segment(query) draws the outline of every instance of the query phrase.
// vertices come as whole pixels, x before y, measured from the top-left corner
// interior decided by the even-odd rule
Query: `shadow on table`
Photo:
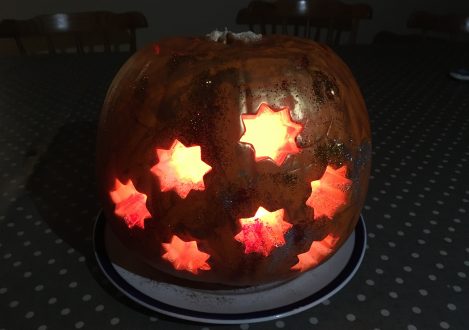
[[[78,122],[63,126],[37,161],[34,170],[27,183],[29,193],[43,219],[56,234],[76,250],[87,257],[92,257],[92,233],[93,225],[99,206],[96,196],[94,168],[96,125],[89,122]]]
[[[111,284],[100,270],[95,259],[92,240],[94,223],[100,207],[96,192],[95,165],[95,151],[97,127],[94,122],[75,122],[62,127],[42,155],[39,155],[33,172],[30,176],[27,185],[28,192],[42,218],[53,231],[70,246],[86,257],[86,264],[93,277],[104,290],[120,302],[131,308],[149,316],[155,316],[155,312],[139,305],[126,297]],[[171,320],[173,318],[158,314],[159,319]],[[189,324],[196,324],[192,322],[182,322]]]

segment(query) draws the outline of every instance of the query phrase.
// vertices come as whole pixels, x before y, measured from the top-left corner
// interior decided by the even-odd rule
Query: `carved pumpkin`
[[[171,38],[140,50],[127,61],[113,81],[106,98],[99,127],[97,157],[99,187],[105,214],[114,233],[130,252],[155,270],[191,280],[228,285],[254,285],[293,277],[321,264],[337,250],[353,231],[366,195],[370,163],[371,145],[368,118],[363,98],[349,69],[328,47],[308,40],[284,36],[273,36],[247,42],[228,38],[228,43],[215,42],[204,38]]]

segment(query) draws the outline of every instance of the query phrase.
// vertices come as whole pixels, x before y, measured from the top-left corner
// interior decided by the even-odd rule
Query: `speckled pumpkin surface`
[[[172,38],[150,45],[134,54],[120,70],[108,91],[100,120],[97,151],[97,166],[99,189],[105,214],[114,233],[129,252],[152,269],[195,281],[238,286],[253,285],[291,278],[321,264],[337,250],[353,231],[366,195],[370,167],[371,145],[368,115],[361,93],[348,67],[327,47],[308,40],[283,36],[271,36],[258,41],[221,43],[202,38]]]

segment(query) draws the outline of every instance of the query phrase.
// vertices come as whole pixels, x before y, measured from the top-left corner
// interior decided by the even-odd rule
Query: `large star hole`
[[[238,241],[244,244],[245,250],[244,249],[245,254],[254,253],[259,253],[265,256],[268,256],[274,248],[282,246],[285,244],[284,234],[292,227],[292,224],[284,221],[284,209],[280,209],[273,212],[268,211],[262,207],[259,207],[254,216],[249,218],[243,218],[239,219],[241,226],[241,230],[234,238]]]
[[[282,164],[288,155],[301,152],[296,143],[296,138],[303,128],[301,124],[293,122],[288,108],[286,107],[278,111],[275,111],[263,102],[259,107],[257,113],[253,115],[249,114],[243,114],[241,116],[245,129],[240,142],[251,144],[255,152],[255,157],[256,161],[267,159],[271,159],[279,166]]]
[[[132,181],[130,179],[125,185],[117,179],[115,181],[115,188],[110,193],[111,200],[115,203],[115,208],[114,213],[119,217],[124,220],[129,229],[135,226],[144,229],[144,220],[151,217],[151,215],[146,207],[147,195],[144,194],[137,191]]]
[[[159,179],[162,192],[173,190],[182,198],[185,199],[191,190],[204,190],[205,188],[203,177],[207,172],[211,170],[210,166],[201,160],[201,150],[200,146],[195,146],[187,147],[176,139],[169,149],[157,149],[156,152],[160,161],[150,169]]]
[[[312,191],[310,196],[306,202],[306,204],[314,209],[314,219],[317,220],[322,217],[332,219],[339,208],[346,204],[348,199],[348,192],[350,189],[352,181],[346,177],[347,169],[345,165],[337,169],[330,166],[327,166],[326,170],[320,179],[311,182]]]
[[[199,251],[196,241],[184,241],[174,234],[169,243],[161,243],[166,253],[162,255],[162,258],[170,262],[176,270],[184,270],[192,273],[197,274],[199,270],[211,270],[210,265],[206,261],[210,258],[209,254]]]
[[[311,244],[310,249],[306,252],[298,255],[298,261],[291,269],[303,272],[317,265],[326,257],[331,253],[338,240],[338,238],[329,233],[323,240],[319,241],[315,241]]]

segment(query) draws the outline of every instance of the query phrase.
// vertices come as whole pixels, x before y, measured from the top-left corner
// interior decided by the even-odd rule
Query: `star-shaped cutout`
[[[267,104],[263,103],[259,107],[257,114],[253,115],[249,114],[244,114],[241,116],[245,129],[244,133],[239,141],[250,144],[254,147],[256,161],[258,161],[269,158],[273,160],[279,167],[289,154],[294,154],[300,151],[295,141],[297,136],[303,128],[300,124],[293,122],[288,108],[284,108],[278,111],[273,111]]]
[[[246,254],[255,252],[263,255],[268,256],[274,247],[279,247],[285,244],[284,235],[292,226],[290,223],[283,221],[284,215],[284,208],[273,212],[268,211],[262,207],[259,207],[254,216],[250,218],[243,218],[239,219],[241,226],[241,230],[234,238],[238,241],[244,244]]]
[[[316,220],[322,217],[327,217],[328,219],[332,219],[339,208],[347,203],[348,196],[348,192],[350,189],[352,181],[346,177],[347,169],[345,165],[337,169],[327,165],[326,171],[320,179],[311,182],[312,191],[310,196],[306,202],[306,204],[314,209],[314,219]]]
[[[209,254],[199,251],[197,245],[196,241],[184,241],[177,236],[173,235],[170,243],[161,243],[166,252],[162,257],[170,262],[176,270],[185,270],[197,275],[199,270],[211,270],[210,265],[206,261],[210,258]]]
[[[110,194],[111,199],[115,204],[115,214],[124,220],[126,224],[129,228],[136,226],[144,229],[144,220],[151,217],[146,205],[147,196],[144,194],[137,191],[132,181],[129,179],[126,185],[117,179],[116,178],[115,183],[115,190],[111,191]]]
[[[317,265],[327,256],[332,252],[333,248],[338,240],[338,238],[329,233],[323,240],[319,241],[314,241],[308,251],[297,256],[299,260],[298,263],[291,267],[292,270],[297,270],[303,272]]]
[[[156,151],[159,161],[156,165],[151,168],[152,172],[157,175],[160,181],[161,191],[175,190],[178,195],[182,198],[186,198],[190,190],[204,190],[205,188],[203,177],[207,172],[211,170],[211,167],[201,160],[201,150],[200,146],[187,147],[176,139],[169,150],[163,149],[157,149]]]

